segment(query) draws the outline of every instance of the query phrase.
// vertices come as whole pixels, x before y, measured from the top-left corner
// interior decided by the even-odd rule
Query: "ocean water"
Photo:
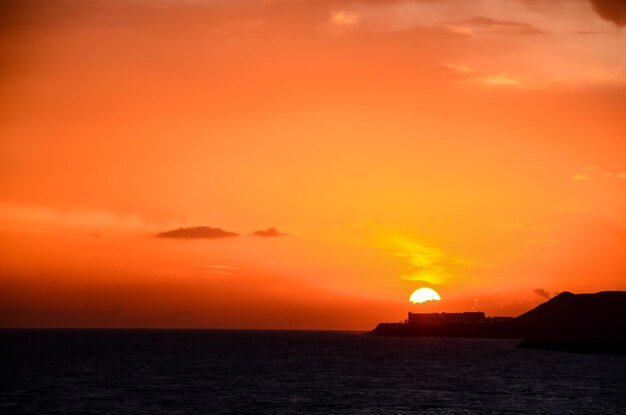
[[[317,413],[323,414],[494,413],[569,413],[626,414],[626,356],[590,355],[515,349],[516,340],[429,338],[384,338],[349,332],[168,330],[0,330],[0,414],[198,414],[243,413],[266,414]]]

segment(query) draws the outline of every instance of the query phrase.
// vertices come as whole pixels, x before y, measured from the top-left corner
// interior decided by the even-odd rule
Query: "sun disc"
[[[419,288],[412,293],[409,299],[410,302],[414,304],[419,303],[423,303],[429,301],[440,301],[441,299],[440,295],[434,290],[430,288]]]

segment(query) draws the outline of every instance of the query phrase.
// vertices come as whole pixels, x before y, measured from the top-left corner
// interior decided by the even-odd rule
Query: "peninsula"
[[[531,310],[517,317],[488,317],[482,312],[448,313],[408,313],[408,319],[401,323],[381,323],[369,333],[374,335],[393,336],[496,338],[523,339],[518,348],[535,348],[595,353],[615,353],[626,354],[626,291],[606,291],[593,294],[575,294],[564,292]]]

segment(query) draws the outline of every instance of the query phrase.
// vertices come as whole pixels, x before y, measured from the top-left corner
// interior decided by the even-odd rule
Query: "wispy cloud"
[[[441,23],[450,30],[456,33],[467,34],[475,34],[479,33],[488,34],[503,34],[526,35],[533,35],[545,33],[545,32],[528,23],[505,20],[500,20],[482,16],[473,17],[473,18],[457,21],[448,21]]]
[[[330,21],[332,25],[339,26],[352,26],[358,23],[359,17],[358,15],[349,13],[342,11],[332,11],[330,17]]]
[[[479,78],[478,81],[485,85],[492,86],[516,87],[521,86],[521,82],[504,73],[495,75],[490,75],[483,77]]]
[[[393,255],[402,259],[404,265],[405,271],[401,276],[402,279],[413,281],[420,281],[427,282],[431,284],[442,284],[451,281],[455,276],[454,270],[460,265],[468,264],[464,261],[446,254],[440,249],[426,245],[425,243],[410,239],[401,237],[392,238],[393,251]]]
[[[613,179],[618,180],[622,180],[626,179],[626,172],[616,173],[611,172],[602,170],[599,166],[590,166],[586,167],[583,167],[580,172],[576,173],[572,175],[572,180],[577,181],[589,181],[593,179],[600,179],[609,180]]]
[[[231,266],[225,265],[200,264],[191,264],[191,266],[201,273],[206,274],[225,276],[232,276],[233,272],[239,270],[239,268]]]
[[[0,219],[7,219],[15,223],[30,223],[77,228],[98,229],[113,229],[139,231],[148,229],[152,227],[143,217],[134,214],[111,212],[100,210],[65,210],[51,207],[29,206],[8,204],[0,202]]]
[[[394,257],[399,259],[402,270],[399,278],[411,281],[420,281],[432,284],[443,284],[453,281],[458,275],[459,269],[470,264],[466,261],[448,254],[441,249],[432,245],[408,236],[392,231],[384,229],[381,225],[374,223],[370,218],[366,218],[353,228],[367,230],[372,243],[379,248],[390,253]]]
[[[445,23],[441,25],[443,26],[442,27],[449,32],[456,35],[473,36],[475,34],[473,29],[469,27],[457,24],[449,23]]]
[[[520,80],[506,73],[491,74],[486,71],[463,64],[453,64],[447,63],[440,66],[442,67],[448,75],[450,75],[455,81],[472,84],[478,84],[490,87],[511,87],[520,88],[524,87]]]
[[[226,265],[200,264],[193,263],[195,264],[191,264],[192,267],[199,268],[222,269],[220,270],[240,270],[238,269],[240,268]]]
[[[463,75],[468,74],[474,72],[474,69],[466,65],[456,64],[444,64],[443,67],[450,73],[456,75]]]

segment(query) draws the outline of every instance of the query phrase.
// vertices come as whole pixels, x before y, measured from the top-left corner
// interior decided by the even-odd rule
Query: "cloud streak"
[[[483,16],[478,16],[473,18],[457,21],[447,21],[441,23],[446,27],[458,33],[465,34],[483,33],[484,34],[504,34],[527,35],[533,35],[547,33],[530,24],[522,22],[495,19]]]
[[[589,167],[584,167],[581,171],[576,173],[572,175],[572,180],[577,182],[595,180],[599,179],[610,180],[621,180],[626,179],[626,172],[614,173],[608,171],[604,171],[598,166],[591,166]]]
[[[358,23],[358,15],[345,12],[341,11],[336,11],[331,13],[330,20],[333,25],[338,26],[352,26]]]
[[[453,269],[456,262],[461,262],[447,255],[441,250],[407,238],[398,238],[394,240],[395,249],[393,255],[402,259],[406,270],[400,278],[411,281],[421,281],[433,284],[442,284],[451,281],[455,275]]]
[[[498,74],[496,75],[491,75],[480,78],[479,81],[485,85],[491,86],[510,87],[517,87],[521,85],[519,81],[506,74]]]
[[[361,223],[357,224],[355,228],[369,231],[369,238],[374,245],[399,259],[402,271],[398,278],[409,281],[419,281],[436,285],[449,283],[455,280],[458,276],[460,269],[470,265],[466,260],[450,255],[439,248],[410,237],[385,229],[366,217]]]
[[[231,276],[234,271],[238,271],[240,269],[232,266],[224,265],[218,265],[196,264],[191,264],[192,267],[202,274],[206,274],[222,276]]]

